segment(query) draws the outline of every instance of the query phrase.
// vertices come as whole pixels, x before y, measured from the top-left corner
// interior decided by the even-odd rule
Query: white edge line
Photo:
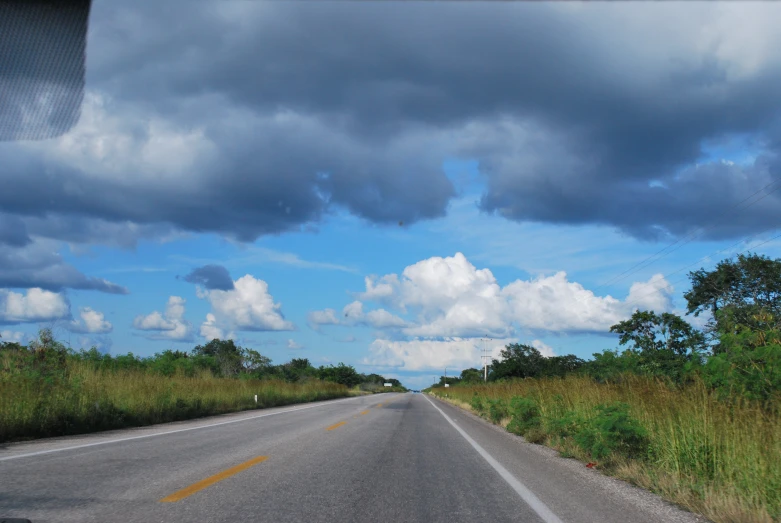
[[[460,434],[498,473],[516,492],[537,514],[541,519],[547,523],[563,523],[551,510],[524,485],[516,478],[477,443],[448,416],[425,395],[427,400]]]
[[[70,450],[79,449],[108,444],[140,439],[214,427],[276,415],[325,406],[337,403],[354,400],[364,396],[351,397],[334,401],[328,401],[315,405],[311,405],[269,413],[216,423],[161,432],[121,438],[84,444],[21,454],[9,456],[0,457],[0,462]]]

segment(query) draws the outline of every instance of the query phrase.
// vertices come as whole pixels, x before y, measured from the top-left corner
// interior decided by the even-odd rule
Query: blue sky
[[[73,346],[148,355],[171,348],[185,351],[217,334],[261,351],[277,363],[304,356],[316,365],[343,362],[423,388],[436,376],[479,364],[480,339],[488,334],[494,356],[506,342],[532,343],[545,354],[589,355],[617,344],[606,330],[637,307],[683,312],[687,272],[752,248],[773,257],[781,256],[781,196],[779,79],[781,39],[771,23],[781,11],[773,4],[493,4],[370,4],[211,2],[181,4],[162,13],[155,2],[94,2],[86,45],[85,82],[77,121],[55,130],[45,114],[37,115],[47,140],[20,139],[29,128],[0,135],[0,331],[5,339],[27,339],[42,326],[53,326],[59,337]],[[41,83],[8,98],[30,114]],[[230,275],[221,287],[190,283],[200,271]],[[410,18],[438,20],[433,26],[409,25]],[[633,268],[668,245],[670,253]]]

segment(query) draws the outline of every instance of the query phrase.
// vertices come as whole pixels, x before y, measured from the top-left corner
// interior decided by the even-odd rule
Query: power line
[[[687,278],[689,276],[686,276],[677,280],[638,298],[630,302],[626,302],[625,305],[630,305],[638,303],[643,299],[656,293],[669,288],[670,292],[674,290],[672,287],[673,283],[677,283]],[[781,238],[781,233],[761,243],[740,251],[733,253],[728,259],[732,259],[735,255],[755,249],[776,239]],[[688,268],[698,263],[703,260],[721,252],[729,249],[738,244],[734,244],[727,248],[705,256],[696,262],[674,272],[679,272]],[[778,227],[772,227],[771,229],[775,229]],[[737,243],[742,243],[745,239]],[[763,233],[770,229],[766,229]]]
[[[668,274],[666,277],[680,272],[700,263],[704,260],[723,252],[730,250],[744,242],[749,240],[753,237],[758,236],[772,230],[778,230],[777,225],[745,237],[732,245],[709,254],[690,264]],[[624,303],[625,306],[637,304],[644,299],[665,289],[674,290],[673,285],[687,279],[687,275],[655,290],[632,300]],[[781,238],[781,234],[778,234],[760,243],[734,253],[727,259],[730,259],[741,253],[751,251],[776,239]],[[568,344],[567,347],[571,350],[572,347],[581,347],[589,340],[582,340],[574,344]]]
[[[672,275],[687,269],[715,255],[730,250],[753,237],[758,236],[771,230],[775,230],[779,227],[773,226],[759,232],[747,236],[741,239],[737,242],[727,247],[704,256],[693,263],[676,270],[663,276],[667,278]],[[738,253],[734,253],[729,257],[731,258]],[[675,280],[679,282],[686,278]],[[756,246],[762,245],[768,242],[764,242]]]
[[[768,184],[759,190],[734,205],[721,215],[721,219],[717,221],[708,227],[696,229],[687,235],[666,246],[660,250],[634,265],[628,269],[595,288],[592,292],[606,286],[617,282],[645,268],[653,263],[675,251],[694,240],[697,237],[712,229],[722,222],[724,218],[736,210],[740,205],[774,185],[777,185],[761,197],[750,203],[740,210],[744,210],[762,200],[781,187],[781,180],[777,180]],[[651,259],[661,254],[655,261]]]

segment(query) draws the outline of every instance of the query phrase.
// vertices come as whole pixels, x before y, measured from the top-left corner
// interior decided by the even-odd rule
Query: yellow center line
[[[364,415],[369,414],[369,412],[367,409],[366,411],[362,411],[360,414],[360,415]]]
[[[377,408],[382,407],[383,403],[380,403],[376,405]]]
[[[160,500],[160,502],[177,502],[191,495],[216,483],[234,475],[264,461],[268,459],[268,456],[259,456],[202,480],[172,494]]]
[[[342,421],[326,428],[327,431],[330,431],[340,427],[346,424],[347,423],[346,421]]]

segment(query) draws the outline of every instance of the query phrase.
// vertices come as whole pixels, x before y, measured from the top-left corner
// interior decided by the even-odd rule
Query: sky
[[[31,107],[52,89],[11,69],[0,70],[0,92],[29,128],[46,126],[41,140],[7,125],[0,131],[0,334],[3,340],[28,341],[40,327],[50,327],[69,346],[145,356],[168,349],[188,350],[214,337],[231,338],[282,363],[296,356],[321,366],[343,362],[422,388],[442,376],[480,365],[483,346],[495,356],[508,343],[530,343],[546,355],[574,354],[583,358],[618,345],[608,328],[640,308],[684,314],[687,273],[746,251],[781,257],[781,35],[775,28],[781,5],[774,3],[641,3],[288,2],[183,0],[123,2],[95,0],[88,21],[84,83],[79,111],[70,120],[38,115]],[[686,317],[697,326],[706,318]]]

